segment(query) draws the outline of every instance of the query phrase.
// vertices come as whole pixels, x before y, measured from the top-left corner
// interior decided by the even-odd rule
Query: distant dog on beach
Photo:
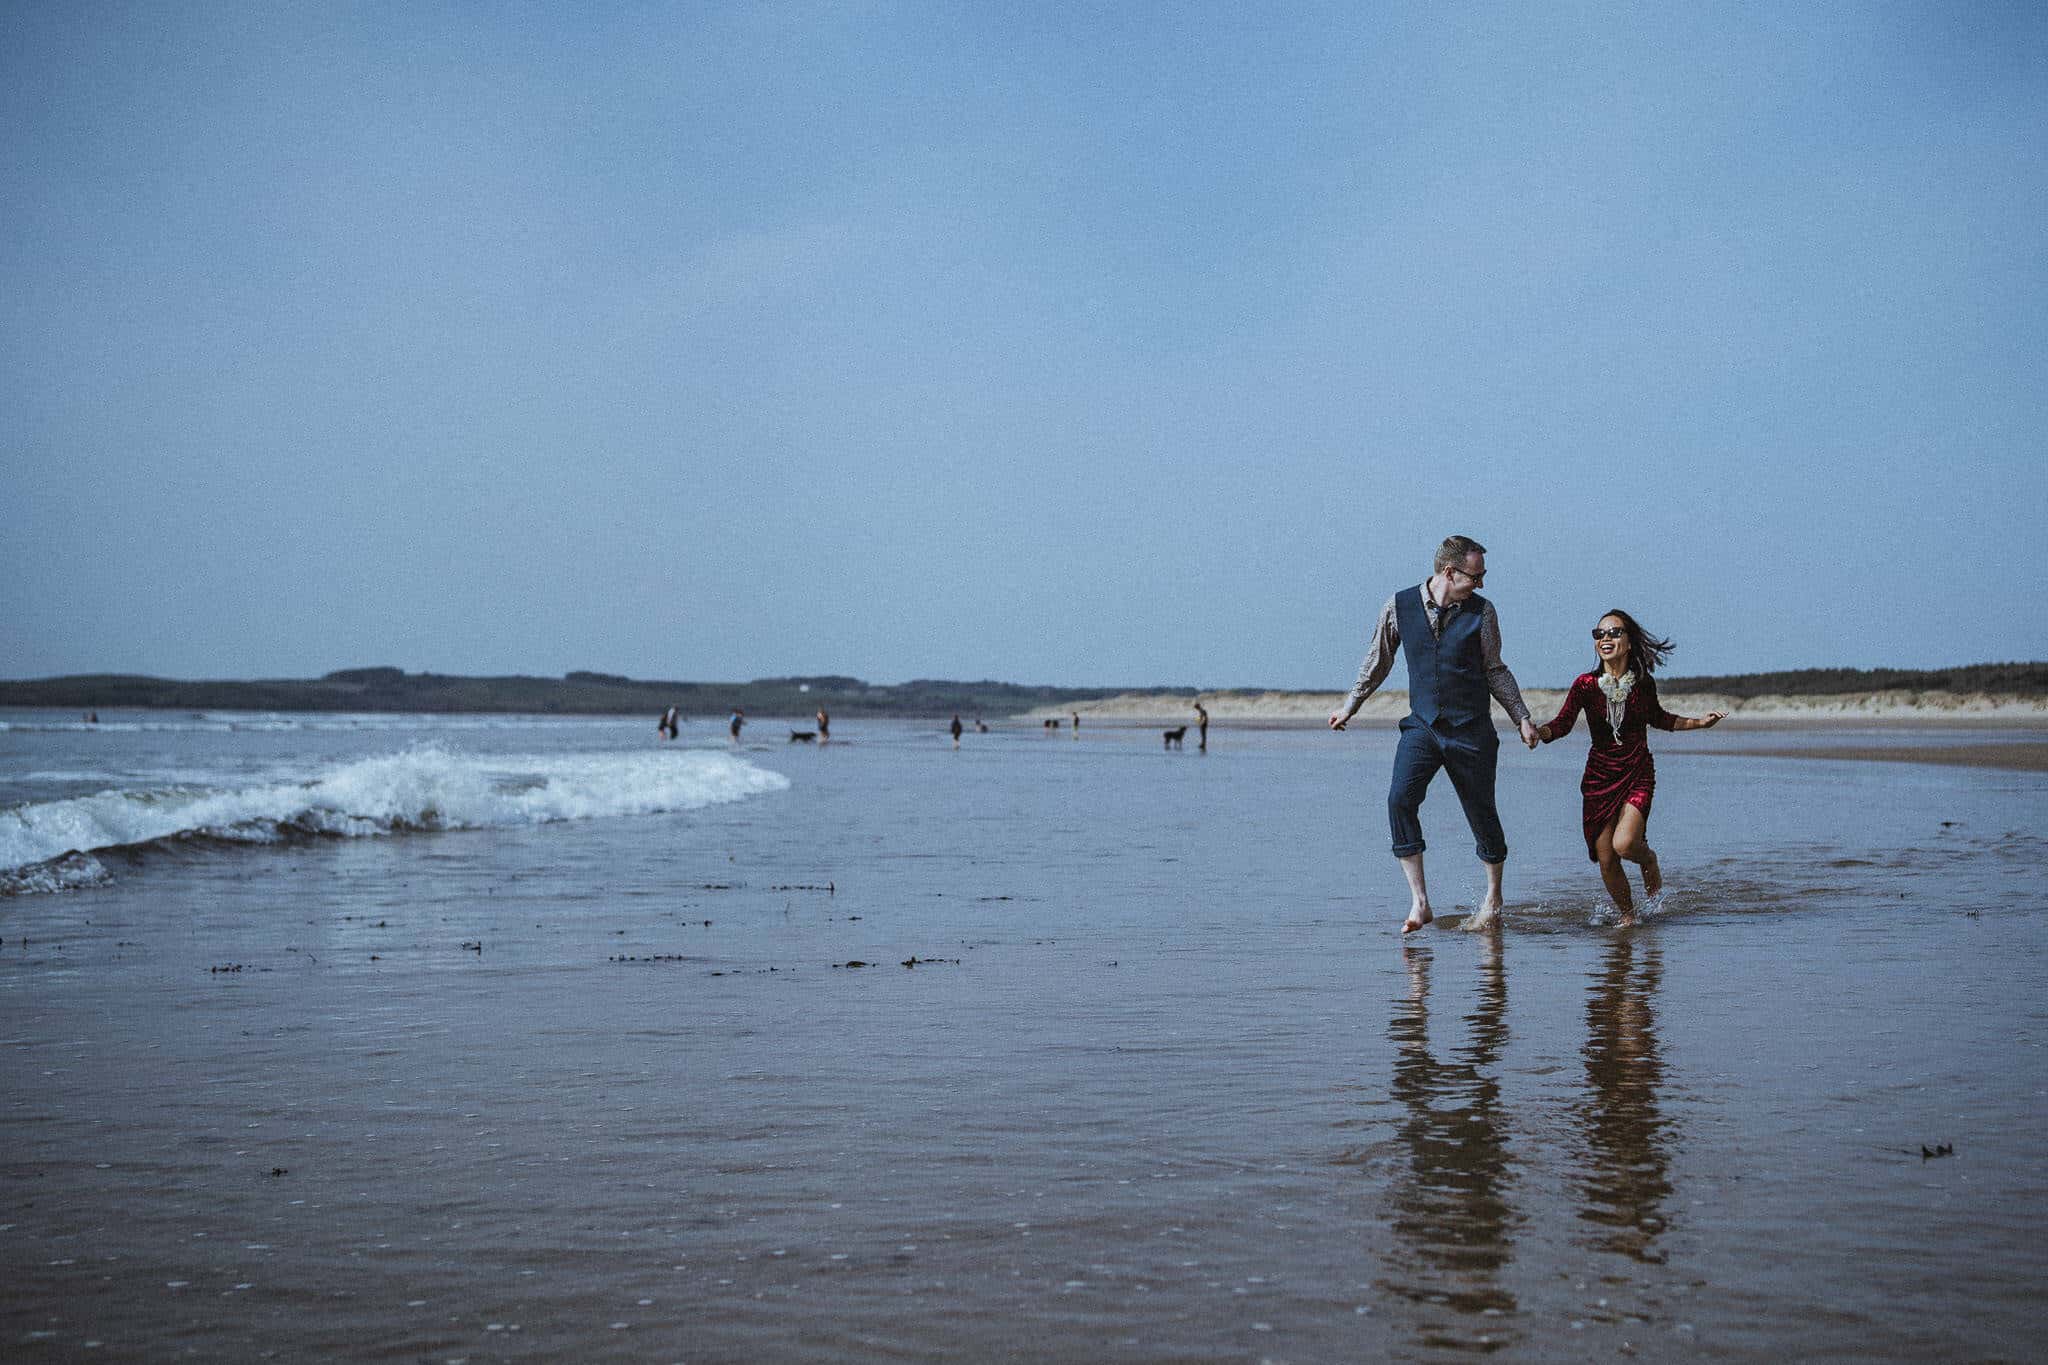
[[[1188,727],[1184,725],[1174,729],[1167,729],[1163,731],[1164,741],[1164,747],[1169,749],[1179,747],[1184,748],[1184,737]]]
[[[803,731],[792,729],[790,733],[790,742],[814,742],[817,737],[817,731]]]

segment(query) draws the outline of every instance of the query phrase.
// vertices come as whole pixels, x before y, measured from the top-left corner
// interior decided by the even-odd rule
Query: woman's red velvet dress
[[[1640,672],[1626,701],[1619,735],[1609,724],[1607,699],[1601,688],[1599,671],[1582,674],[1571,685],[1556,717],[1548,724],[1552,742],[1570,732],[1581,709],[1586,713],[1592,739],[1582,780],[1582,824],[1590,859],[1597,860],[1597,840],[1626,804],[1636,805],[1648,818],[1655,789],[1655,765],[1646,740],[1649,726],[1668,731],[1675,729],[1677,717],[1662,708],[1652,675]]]

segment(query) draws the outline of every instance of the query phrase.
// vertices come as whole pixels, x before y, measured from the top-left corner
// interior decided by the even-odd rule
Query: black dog
[[[790,734],[790,742],[815,742],[817,731],[802,731],[791,729]]]
[[[1175,729],[1168,729],[1163,731],[1165,748],[1184,747],[1184,737],[1188,727],[1184,725]]]

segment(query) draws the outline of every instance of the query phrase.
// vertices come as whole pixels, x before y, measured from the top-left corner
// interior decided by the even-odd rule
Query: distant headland
[[[0,681],[0,707],[410,713],[655,714],[673,705],[686,715],[723,715],[738,706],[758,715],[808,715],[820,708],[844,716],[1012,715],[1045,705],[1071,706],[1110,697],[1130,689],[1029,686],[1006,683],[923,680],[880,686],[843,676],[763,678],[747,682],[694,682],[639,680],[602,672],[575,671],[558,678],[517,675],[474,677],[367,667],[337,670],[314,680],[178,680],[136,675],[75,675],[36,680]]]
[[[578,714],[656,714],[673,705],[685,715],[722,715],[737,706],[760,716],[807,716],[820,708],[839,716],[1009,716],[1077,712],[1111,723],[1183,715],[1197,696],[1218,721],[1281,724],[1319,722],[1342,698],[1321,691],[1177,686],[1075,688],[982,681],[917,680],[880,686],[839,675],[765,678],[746,682],[641,681],[609,673],[574,671],[559,678],[527,676],[470,677],[370,666],[339,670],[313,680],[185,680],[111,674],[0,681],[0,707],[343,712]],[[1760,719],[2004,719],[2048,723],[2048,662],[1979,664],[1943,670],[1831,669],[1659,680],[1664,699],[1676,710],[1726,709]],[[1371,699],[1361,718],[1397,719],[1406,708],[1405,694],[1387,691]],[[1532,709],[1555,704],[1555,694],[1530,690]]]

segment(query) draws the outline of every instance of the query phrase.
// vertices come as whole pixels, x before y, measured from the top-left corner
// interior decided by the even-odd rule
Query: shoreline
[[[1688,716],[1719,709],[1747,727],[1796,730],[1854,727],[1953,729],[1957,727],[2048,730],[2048,701],[2008,695],[1893,691],[1858,694],[1803,696],[1771,695],[1747,699],[1708,693],[1672,693],[1663,699],[1667,709]],[[1020,721],[1067,720],[1072,713],[1105,726],[1177,725],[1194,717],[1192,702],[1198,697],[1208,710],[1212,727],[1223,725],[1242,728],[1320,728],[1344,704],[1344,693],[1265,692],[1182,695],[1130,692],[1092,702],[1032,708],[1012,718]],[[1354,726],[1396,726],[1409,711],[1406,692],[1382,691],[1369,698],[1349,723]],[[1566,693],[1559,689],[1524,689],[1523,696],[1534,716],[1553,715]],[[1496,725],[1506,726],[1506,714],[1494,706]]]

